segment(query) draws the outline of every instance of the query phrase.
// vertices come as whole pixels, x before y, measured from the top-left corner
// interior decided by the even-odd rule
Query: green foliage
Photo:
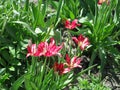
[[[61,16],[64,20],[64,18],[68,19],[66,18],[74,19],[78,18],[80,12],[79,9],[80,4],[79,0],[69,0],[69,2],[66,0],[65,1],[65,3],[64,3],[62,11]]]
[[[105,83],[101,82],[100,77],[97,76],[97,77],[93,75],[88,77],[90,78],[88,79],[87,79],[80,77],[78,79],[78,84],[75,86],[71,86],[71,89],[69,90],[112,90],[108,87],[104,86],[104,84]]]
[[[54,72],[53,69],[49,68],[48,65],[49,67],[48,63],[49,64],[47,60],[43,61],[37,62],[37,58],[33,58],[32,61],[32,65],[30,65],[30,67],[28,69],[28,73],[27,73],[23,75],[18,79],[14,82],[11,88],[11,90],[18,90],[19,86],[20,88],[22,84],[24,81],[25,87],[25,89],[28,90],[40,90],[38,89],[47,90],[45,89],[51,90],[55,89],[56,90],[60,90],[66,86],[66,85],[72,81],[73,75],[72,73],[66,74],[68,75],[63,75],[61,76]]]
[[[73,80],[85,72],[91,69],[92,65],[96,62],[100,68],[100,72],[103,73],[106,66],[110,65],[114,67],[114,72],[119,72],[120,68],[120,52],[119,48],[120,44],[120,14],[119,16],[120,10],[120,5],[119,7],[120,1],[118,0],[110,0],[110,4],[103,3],[102,5],[98,5],[97,2],[99,0],[42,0],[0,0],[0,89],[8,90],[9,88],[12,90],[24,89],[29,90],[39,90],[39,88],[44,88],[41,90],[60,90],[64,88]],[[77,27],[73,30],[68,31],[71,36],[78,36],[80,33],[88,37],[89,37],[90,43],[89,50],[87,49],[82,53],[90,59],[89,64],[89,68],[82,71],[75,76],[74,76],[73,72],[66,75],[61,76],[54,74],[53,69],[46,67],[50,65],[43,61],[36,61],[42,58],[36,58],[32,60],[30,58],[26,59],[26,48],[30,39],[32,39],[33,42],[38,44],[39,42],[48,40],[51,36],[55,38],[57,43],[62,43],[62,35],[65,29],[63,25],[65,19],[70,19],[72,20],[77,19],[82,26],[81,27]],[[78,81],[79,81],[78,86],[79,88],[91,90],[92,87],[96,90],[109,90],[101,84],[100,78],[92,77],[90,82],[86,79],[79,78]],[[77,48],[77,55],[81,55],[79,48]],[[63,61],[64,59],[57,58],[59,62]],[[65,49],[62,52],[64,57],[66,52]],[[70,56],[76,55],[69,52]],[[57,60],[53,56],[51,59]],[[69,46],[72,48],[72,45]]]
[[[106,62],[109,61],[109,57],[107,56],[112,55],[114,56],[112,57],[114,57],[120,54],[119,53],[119,51],[117,51],[118,53],[117,53],[113,55],[114,52],[113,53],[111,49],[115,49],[116,50],[116,48],[114,46],[118,44],[118,41],[114,38],[113,38],[115,35],[116,30],[117,32],[116,27],[118,24],[119,23],[117,19],[116,12],[117,8],[118,0],[114,0],[116,1],[110,1],[110,4],[108,5],[105,3],[101,4],[103,5],[98,5],[96,1],[93,3],[95,3],[94,7],[95,5],[95,13],[92,12],[93,10],[93,5],[89,3],[89,8],[86,8],[91,10],[88,10],[93,13],[89,13],[86,17],[87,18],[80,19],[79,21],[84,24],[82,25],[87,25],[86,29],[88,30],[84,31],[84,34],[88,35],[90,39],[92,45],[91,50],[91,60],[89,66],[90,66],[95,62],[97,61],[95,60],[99,58],[101,61],[100,67],[102,68],[100,68],[101,74],[104,70],[105,65],[106,67]],[[113,58],[112,62],[115,62]],[[114,14],[113,12],[114,10]],[[87,1],[86,2],[87,4]]]

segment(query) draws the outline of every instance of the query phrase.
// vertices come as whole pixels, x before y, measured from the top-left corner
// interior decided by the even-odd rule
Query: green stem
[[[43,84],[42,86],[42,82],[44,78],[46,70],[45,71],[46,67],[47,58],[46,56],[45,61],[43,65],[42,67],[41,65],[41,72],[39,82],[39,86],[40,84],[39,88],[42,88]]]
[[[31,65],[30,68],[29,72],[33,74],[36,74],[37,60],[37,58],[36,57],[32,57]]]
[[[52,27],[54,26],[51,26],[49,30],[42,41],[45,41],[48,37],[51,31],[52,29],[53,31]]]

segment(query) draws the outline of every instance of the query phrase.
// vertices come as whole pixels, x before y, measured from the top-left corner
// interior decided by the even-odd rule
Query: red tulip
[[[39,56],[43,55],[47,57],[48,57],[56,55],[62,56],[61,55],[59,52],[62,48],[63,47],[63,43],[59,46],[57,46],[56,47],[54,38],[51,38],[50,41],[49,45],[47,42],[41,42],[38,46],[38,48]]]
[[[78,45],[82,51],[83,49],[84,51],[85,47],[86,47],[90,44],[88,38],[83,36],[84,35],[80,34],[77,39],[77,37],[72,37],[72,39],[76,42],[74,43],[78,44]]]
[[[31,56],[44,56],[48,57],[56,55],[62,56],[61,55],[59,52],[62,48],[63,46],[63,42],[60,46],[56,46],[55,43],[55,42],[54,38],[51,38],[50,41],[49,45],[47,42],[41,42],[38,46],[37,48],[36,44],[32,44],[30,47],[29,44],[27,48],[28,52],[28,53],[26,57]]]
[[[77,26],[81,26],[81,24],[78,24],[78,20],[76,19],[72,21],[72,23],[68,20],[65,21],[65,28],[69,29],[73,29],[77,27]]]
[[[27,48],[28,53],[27,53],[26,57],[33,56],[37,56],[36,50],[37,52],[37,48],[36,44],[32,44],[32,42],[33,41],[29,40]]]
[[[64,64],[63,63],[57,64],[59,63],[55,62],[53,67],[55,72],[58,72],[59,76],[60,75],[64,74],[70,71],[70,69],[68,68],[64,68]]]
[[[56,46],[55,43],[55,42],[54,38],[51,38],[50,41],[50,43],[47,48],[47,51],[44,56],[48,56],[49,57],[54,55],[58,55],[60,56],[62,55],[58,52],[62,49],[63,45],[63,42],[60,46]]]
[[[66,59],[65,57],[66,61],[65,65],[69,66],[67,67],[71,69],[78,67],[80,68],[83,67],[79,64],[81,63],[81,59],[76,56],[74,56],[71,60],[68,54],[66,54]]]
[[[100,5],[105,2],[108,4],[110,3],[110,0],[99,0],[98,3]]]

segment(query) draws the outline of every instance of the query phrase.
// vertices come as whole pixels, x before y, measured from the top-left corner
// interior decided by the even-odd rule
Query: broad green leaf
[[[19,78],[13,83],[11,88],[9,89],[12,90],[18,90],[20,86],[21,86],[25,79],[26,74],[23,75]]]
[[[28,31],[32,33],[33,35],[37,36],[37,35],[26,22],[18,21],[13,21],[10,23],[14,23],[23,25],[23,27],[26,27]]]

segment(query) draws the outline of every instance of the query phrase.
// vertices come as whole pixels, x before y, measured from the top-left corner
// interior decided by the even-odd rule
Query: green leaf
[[[27,75],[25,74],[23,75],[19,78],[13,83],[11,88],[9,89],[12,90],[19,90],[17,89],[21,86],[25,79],[24,77]]]
[[[42,88],[43,90],[47,90],[49,88],[49,84],[53,82],[52,80],[53,74],[53,69],[51,69],[47,75],[45,73],[45,77],[43,81]]]
[[[4,59],[0,58],[0,64],[5,67],[6,65],[6,63]]]
[[[9,51],[12,56],[15,57],[16,55],[15,47],[13,46],[9,46]]]
[[[32,90],[39,90],[37,86],[34,84],[36,83],[30,82],[30,84],[32,88]],[[28,90],[30,90],[29,88]],[[28,88],[28,87],[27,86],[27,88]],[[43,90],[44,90],[44,89],[43,88]]]
[[[58,21],[60,14],[61,9],[62,11],[62,7],[64,3],[64,0],[60,0],[59,3],[59,7],[58,8],[56,17],[55,22],[55,27],[58,23]]]
[[[90,70],[96,66],[97,66],[97,64],[93,64],[95,65],[90,66],[86,69],[83,70],[76,75],[75,75],[73,80],[75,80],[78,76],[82,76],[80,75]]]
[[[29,79],[25,79],[25,89],[28,90],[33,90],[31,85],[31,81]]]
[[[69,11],[70,13],[70,17],[71,19],[75,19],[75,17],[73,13],[74,12]]]
[[[89,66],[92,66],[95,59],[97,55],[97,49],[94,49],[91,56],[91,60],[90,61]]]
[[[104,69],[104,68],[106,64],[107,57],[105,56],[107,56],[105,51],[104,48],[100,47],[102,48],[99,48],[99,56],[101,61],[101,65],[100,70],[102,74]]]
[[[10,23],[14,23],[23,25],[23,27],[26,27],[28,31],[32,33],[33,35],[37,36],[37,35],[31,28],[27,23],[20,21],[13,21]]]
[[[4,74],[6,70],[6,68],[1,68],[0,71],[0,75]]]

